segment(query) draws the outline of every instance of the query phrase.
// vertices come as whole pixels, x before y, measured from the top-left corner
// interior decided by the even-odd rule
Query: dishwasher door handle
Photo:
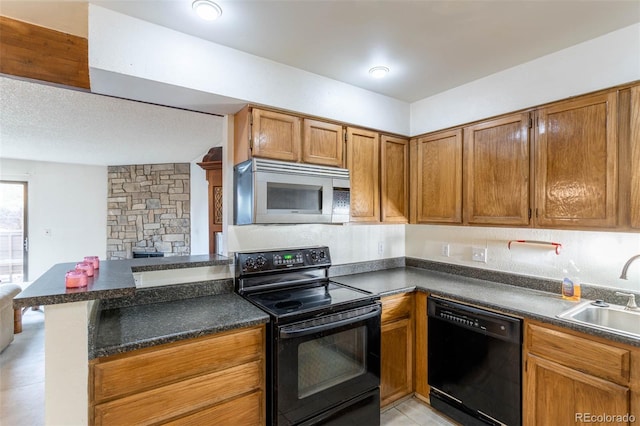
[[[376,305],[368,312],[348,318],[343,319],[339,319],[316,325],[311,324],[319,320],[311,320],[303,322],[302,324],[309,323],[309,326],[301,327],[284,327],[280,329],[279,336],[283,339],[287,339],[294,338],[321,332],[356,323],[381,315],[381,306]],[[337,317],[342,314],[333,314],[325,318]],[[321,322],[322,318],[319,319]]]

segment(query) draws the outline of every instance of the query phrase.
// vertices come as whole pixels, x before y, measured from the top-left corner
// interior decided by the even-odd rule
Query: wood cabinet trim
[[[253,108],[251,112],[253,120],[251,124],[251,138],[250,147],[252,156],[259,157],[263,157],[285,161],[289,161],[296,162],[300,161],[301,133],[301,118],[268,110]],[[275,135],[274,139],[270,139],[270,135],[267,130],[272,131],[265,125],[267,119],[280,124],[284,123],[285,133]],[[291,136],[288,138],[284,136]]]
[[[630,102],[631,106],[630,119],[630,131],[629,135],[631,164],[630,167],[631,172],[630,193],[630,226],[635,229],[640,229],[640,85],[631,88],[631,97]]]
[[[628,384],[630,379],[630,354],[629,350],[606,344],[600,343],[591,339],[562,331],[534,324],[528,323],[525,330],[526,336],[526,350],[539,356],[594,376],[603,378],[618,384]]]
[[[617,225],[618,184],[617,175],[618,146],[617,139],[617,92],[611,91],[597,95],[560,102],[538,110],[538,117],[536,131],[536,177],[535,188],[536,210],[535,220],[538,227],[586,228],[590,227],[601,228],[611,228]],[[602,195],[601,188],[592,188],[584,185],[580,181],[570,182],[559,181],[555,187],[550,187],[547,177],[549,166],[547,153],[550,149],[548,140],[547,123],[551,115],[561,113],[571,114],[575,110],[605,104],[604,118],[606,125],[604,136],[604,153],[606,157],[604,167],[604,187]],[[557,216],[548,207],[549,193],[558,190],[563,190],[561,184],[566,186],[565,191],[571,191],[572,197],[566,199],[575,200],[584,199],[584,203],[597,201],[601,201],[602,217],[583,217],[577,216],[579,212],[573,212],[567,209],[571,207],[559,206]],[[577,158],[573,153],[570,158],[559,159],[567,163],[566,168],[572,167],[586,169],[591,167],[580,164],[572,164]],[[585,213],[596,211],[597,205],[585,209]],[[585,159],[599,160],[594,155],[584,155]],[[581,138],[580,143],[584,145],[592,141],[584,142]],[[590,149],[587,145],[584,150]]]
[[[381,152],[380,161],[381,185],[381,218],[382,222],[393,223],[407,223],[409,218],[409,140],[386,135],[382,135],[380,145]],[[395,146],[400,147],[401,153],[399,158],[390,158],[390,146]]]
[[[213,371],[217,371],[261,358],[264,345],[264,327],[252,327],[194,339],[148,348],[114,356],[96,359],[90,364],[93,379],[92,400],[97,403],[128,395]],[[176,363],[175,359],[183,359],[182,363]]]
[[[380,222],[380,181],[379,166],[380,142],[378,133],[358,128],[347,127],[347,167],[350,171],[351,185],[351,222]],[[355,146],[360,144],[355,141],[359,137],[369,141],[371,146],[365,147]],[[361,147],[364,152],[356,155]]]
[[[324,121],[310,119],[304,118],[303,123],[302,154],[302,161],[306,163],[323,165],[327,166],[344,167],[343,150],[343,129],[342,125]],[[318,142],[313,140],[312,136],[313,128],[335,133],[335,139],[332,141],[327,141],[329,145],[333,144],[333,149],[330,147],[324,147],[323,151],[329,151],[322,155],[313,153],[313,144]]]
[[[464,191],[463,195],[464,203],[463,217],[466,224],[483,225],[529,226],[530,198],[530,165],[531,145],[529,129],[530,117],[529,113],[516,113],[493,120],[483,122],[464,128],[463,171]],[[506,140],[492,140],[494,146],[488,146],[484,152],[476,139],[476,133],[500,128],[512,124],[518,124],[518,129],[513,133],[499,135]],[[482,197],[476,195],[477,186],[484,189]],[[486,166],[491,168],[486,174],[482,174],[482,170],[478,168]],[[476,158],[477,153],[484,161]],[[508,214],[507,209],[513,214]]]
[[[263,372],[261,361],[255,361],[250,363],[238,365],[227,369],[192,378],[111,401],[96,405],[94,419],[97,426],[109,424],[155,424],[194,413],[218,403],[254,390],[260,389]]]
[[[463,133],[462,128],[441,132],[412,140],[412,153],[411,164],[412,184],[411,223],[433,223],[462,224],[463,186]],[[440,178],[435,182],[430,178],[431,186],[424,187],[425,172],[434,173]],[[441,152],[444,158],[427,158],[429,154],[438,156]],[[434,153],[427,151],[432,148],[432,144],[440,144],[435,149]],[[434,171],[431,166],[439,166]],[[446,161],[452,159],[453,165]],[[427,206],[430,212],[425,212]],[[433,163],[427,163],[428,159]]]

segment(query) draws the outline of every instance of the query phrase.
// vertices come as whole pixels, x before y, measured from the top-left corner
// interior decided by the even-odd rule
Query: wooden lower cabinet
[[[585,423],[629,425],[629,416],[640,416],[640,397],[638,393],[640,385],[640,350],[560,328],[528,321],[525,326],[523,409],[523,422],[524,426],[545,425],[572,425]],[[603,418],[599,422],[597,416],[610,416]]]
[[[381,330],[381,406],[383,407],[403,397],[411,394],[414,390],[413,379],[413,368],[414,326],[413,322],[414,300],[414,293],[406,293],[399,295],[389,296],[382,299],[383,308]]]
[[[166,424],[205,424],[227,418],[244,425],[262,425],[265,420],[264,409],[265,376],[264,343],[265,336],[264,325],[225,332],[210,336],[183,341],[93,360],[90,364],[90,423],[97,425],[113,425],[134,424],[139,425]]]

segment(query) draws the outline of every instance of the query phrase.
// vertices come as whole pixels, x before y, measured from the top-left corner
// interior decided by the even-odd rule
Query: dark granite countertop
[[[95,327],[95,339],[89,339],[94,342],[89,348],[89,359],[117,354],[175,341],[203,336],[233,329],[263,324],[269,322],[269,316],[249,302],[234,293],[207,296],[101,310],[97,315]]]
[[[94,277],[89,278],[89,283],[87,287],[68,290],[65,286],[65,272],[75,269],[75,263],[66,263],[56,264],[31,284],[22,292],[14,298],[13,304],[14,308],[65,303],[90,300],[116,298],[134,295],[136,290],[133,273],[139,272],[233,264],[233,259],[216,255],[198,255],[194,256],[175,256],[156,258],[146,258],[126,260],[100,260],[100,266]]]
[[[555,316],[581,302],[566,301],[558,294],[512,285],[447,273],[406,266],[397,268],[351,275],[335,276],[331,279],[337,282],[371,292],[382,297],[404,292],[423,291],[439,296],[523,317],[561,326],[588,334],[602,337],[618,342],[640,347],[640,339],[601,330],[558,318]],[[514,279],[519,279],[514,275]]]

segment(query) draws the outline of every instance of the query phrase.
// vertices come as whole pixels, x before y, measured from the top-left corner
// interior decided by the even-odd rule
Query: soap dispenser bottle
[[[563,270],[564,276],[561,290],[563,299],[575,301],[579,301],[581,296],[581,286],[580,281],[578,275],[580,271],[572,260],[570,260],[566,268]]]

